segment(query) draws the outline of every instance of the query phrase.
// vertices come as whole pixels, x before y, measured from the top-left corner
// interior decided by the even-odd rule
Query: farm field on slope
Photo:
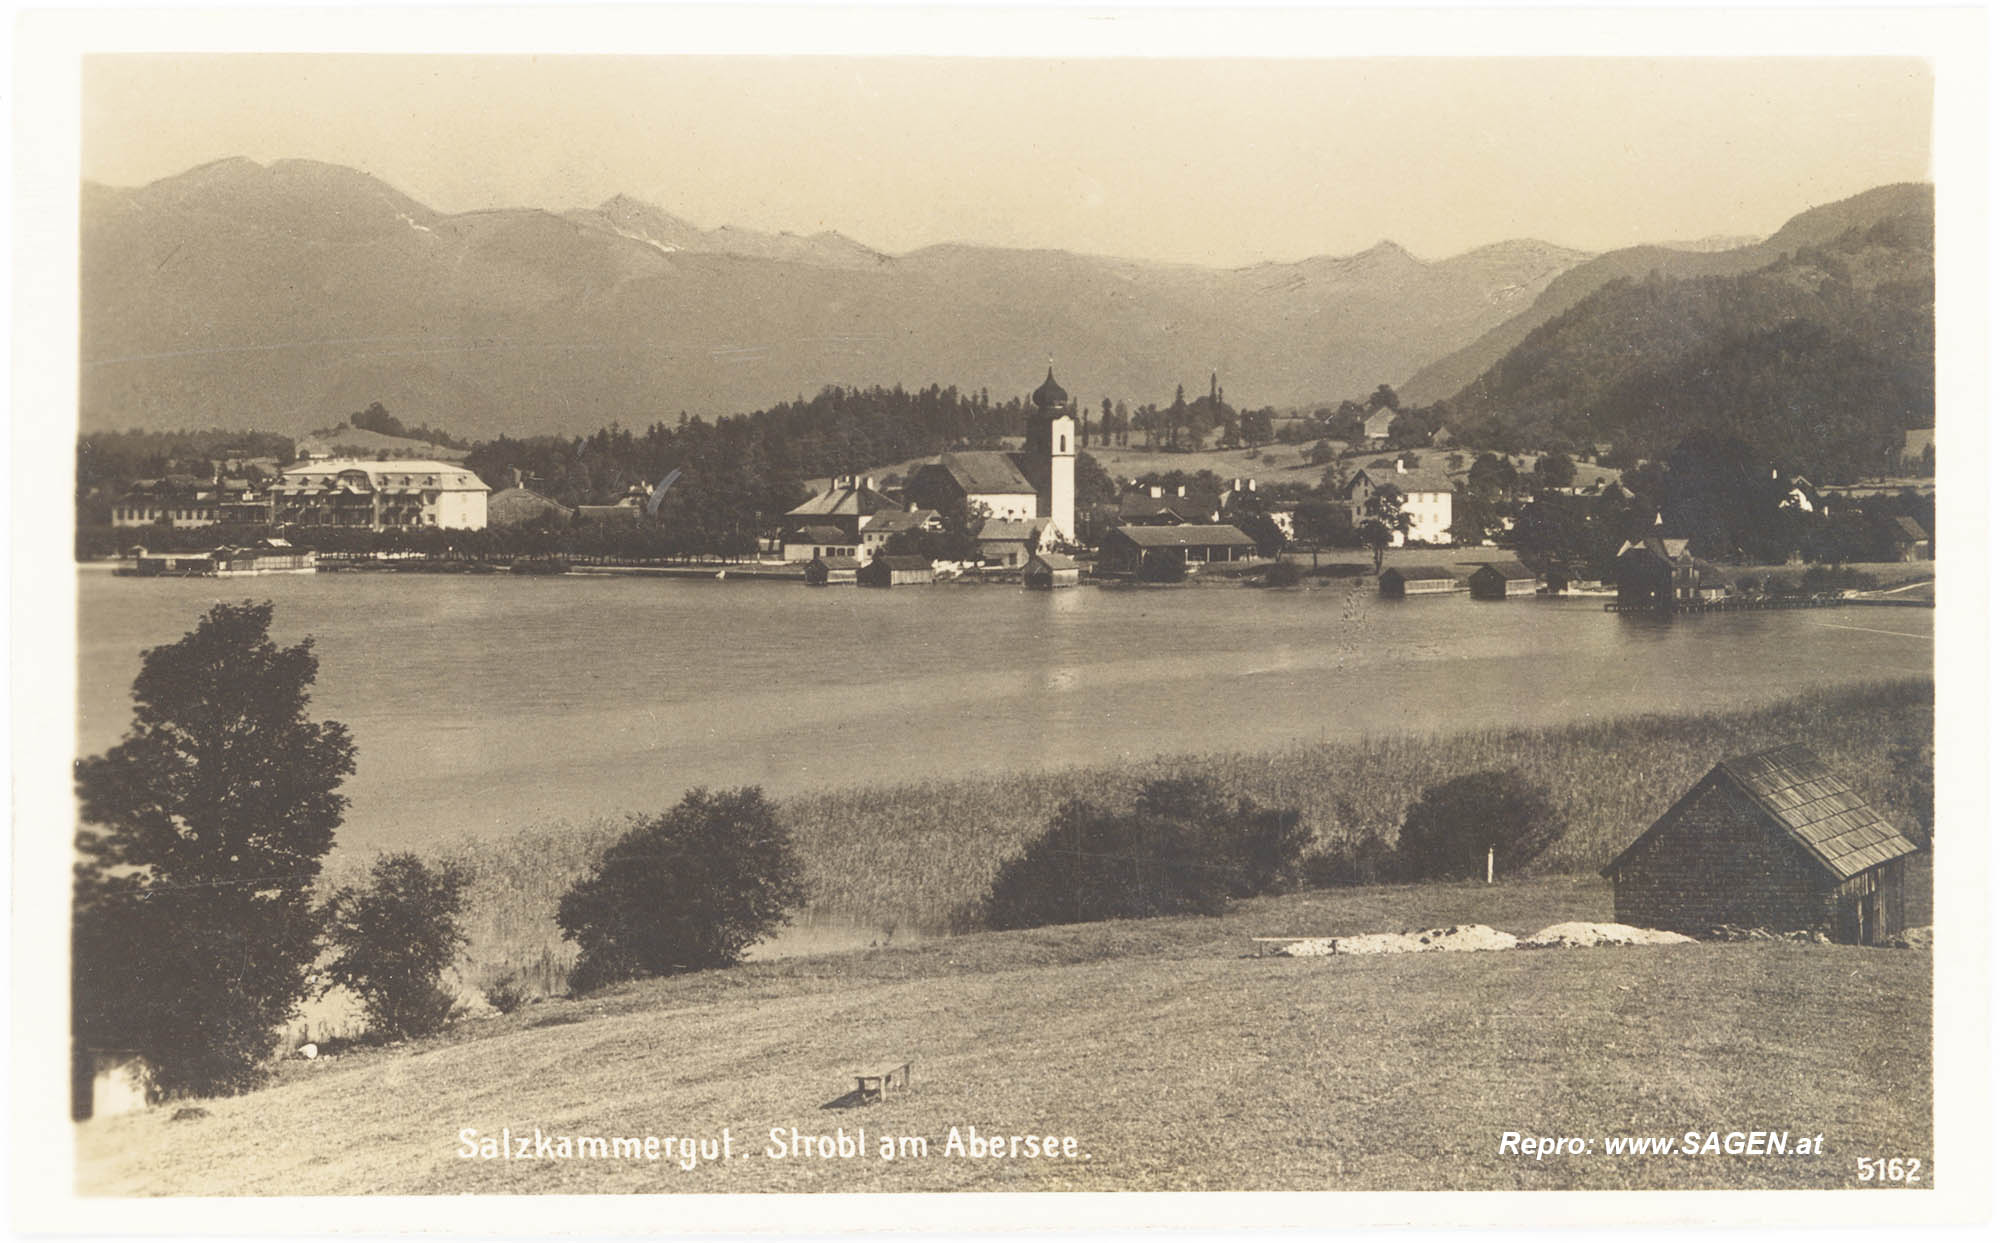
[[[171,1107],[79,1126],[79,1190],[88,1195],[1023,1190],[1847,1187],[1858,1155],[1931,1156],[1929,952],[1770,943],[1299,959],[1246,957],[1251,934],[1339,935],[1477,921],[1522,934],[1559,921],[1609,918],[1609,887],[1596,879],[1548,878],[1492,886],[1436,885],[1321,892],[1245,902],[1225,916],[1088,925],[956,938],[908,948],[794,959],[647,983],[462,1025],[436,1041],[287,1065],[274,1086],[241,1098],[204,1102],[207,1116],[174,1122]],[[738,1160],[685,1170],[664,1159],[460,1160],[461,1129],[556,1135],[732,1137]],[[1825,1135],[1818,1157],[1606,1157],[1603,1135],[1678,1135],[1692,1129]],[[763,1154],[771,1129],[925,1136],[931,1155],[921,1159],[771,1159]],[[944,1156],[950,1128],[993,1134],[1074,1134],[1087,1162]],[[911,1057],[917,1065],[914,1091],[862,1109],[825,1108],[851,1087],[854,1071]],[[1498,1154],[1504,1131],[1596,1137],[1599,1154],[1536,1160]]]

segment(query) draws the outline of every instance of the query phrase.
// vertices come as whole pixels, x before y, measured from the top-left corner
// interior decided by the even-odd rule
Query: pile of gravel
[[[1520,944],[1525,948],[1585,948],[1603,945],[1651,945],[1691,943],[1693,938],[1674,932],[1641,928],[1615,923],[1567,922],[1548,927],[1524,939]]]
[[[1513,935],[1482,925],[1466,925],[1402,933],[1382,933],[1338,938],[1333,944],[1333,953],[1343,955],[1500,950],[1513,949],[1519,942]]]
[[[1276,955],[1295,957],[1312,957],[1327,956],[1334,953],[1334,939],[1330,937],[1321,938],[1302,938],[1290,941],[1278,947],[1273,951]]]

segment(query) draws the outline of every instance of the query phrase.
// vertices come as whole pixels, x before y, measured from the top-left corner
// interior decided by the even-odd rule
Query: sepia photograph
[[[1773,18],[1735,42],[1656,40],[1482,45],[1298,14],[1206,41],[1195,13],[886,21],[904,43],[840,33],[841,9],[639,12],[545,44],[468,9],[328,40],[263,13],[246,39],[47,35],[72,117],[17,150],[16,238],[68,238],[45,288],[16,268],[16,351],[45,381],[16,380],[15,469],[47,503],[15,511],[16,883],[45,890],[15,925],[14,1012],[46,1024],[15,1119],[53,1137],[45,1195],[92,1221],[223,1226],[172,1207],[328,1197],[320,1230],[367,1222],[371,1197],[475,1197],[482,1229],[530,1229],[534,1197],[685,1196],[716,1214],[782,1204],[797,1229],[909,1224],[826,1193],[1001,1193],[993,1224],[1243,1224],[1211,1197],[1171,1193],[1092,1217],[1069,1192],[1424,1193],[1355,1207],[1406,1221],[1658,1220],[1651,1196],[1534,1198],[1502,1215],[1449,1192],[1851,1192],[1850,1197],[1668,1202],[1717,1221],[1945,1221],[1991,1193],[1983,1038],[1986,993],[1984,130],[1938,37],[1938,24]],[[27,648],[21,595],[30,556],[55,607],[48,655]]]

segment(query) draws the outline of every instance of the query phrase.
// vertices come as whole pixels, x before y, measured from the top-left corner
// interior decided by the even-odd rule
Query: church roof
[[[943,454],[937,463],[949,473],[960,490],[969,494],[1033,494],[1036,490],[1017,465],[1016,455],[997,451],[977,451]]]
[[[1032,400],[1037,407],[1043,409],[1067,407],[1070,395],[1055,381],[1051,365],[1046,380],[1032,393]]]

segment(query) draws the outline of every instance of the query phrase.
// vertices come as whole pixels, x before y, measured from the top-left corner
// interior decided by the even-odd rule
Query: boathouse
[[[1521,596],[1534,596],[1539,581],[1534,573],[1515,561],[1504,561],[1481,566],[1470,575],[1469,584],[1473,599],[1498,600]]]
[[[1100,567],[1111,572],[1137,571],[1145,559],[1176,559],[1188,568],[1198,564],[1234,562],[1256,556],[1256,542],[1250,537],[1232,525],[1190,525],[1156,527],[1124,526],[1114,528],[1104,536],[1100,550]]]
[[[855,581],[862,586],[883,588],[900,585],[931,584],[934,579],[933,566],[928,558],[918,555],[878,555],[857,570]]]
[[[1678,606],[1718,601],[1726,595],[1726,580],[1718,568],[1692,555],[1688,540],[1649,536],[1642,540],[1629,542],[1620,549],[1615,564],[1619,608],[1625,610],[1652,608],[1667,612]]]
[[[806,564],[804,572],[806,584],[816,586],[855,584],[861,565],[855,558],[842,556],[816,556]]]
[[[1393,599],[1416,595],[1433,595],[1446,594],[1464,589],[1465,583],[1449,568],[1438,566],[1412,566],[1408,567],[1392,567],[1383,571],[1378,580],[1378,589],[1381,596]]]
[[[1905,861],[1919,850],[1805,746],[1793,745],[1722,761],[1601,871],[1613,881],[1615,918],[1620,923],[1699,935],[1724,926],[1821,933],[1840,943],[1878,945],[1905,931]]]
[[[1032,589],[1049,589],[1078,586],[1080,578],[1080,568],[1075,560],[1063,554],[1051,553],[1038,553],[1030,558],[1023,572],[1023,581],[1025,586]]]

